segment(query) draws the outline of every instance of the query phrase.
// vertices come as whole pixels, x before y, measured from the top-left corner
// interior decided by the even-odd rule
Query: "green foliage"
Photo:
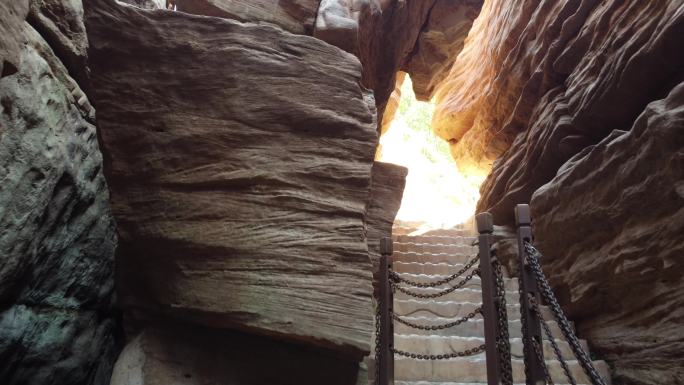
[[[433,103],[417,101],[413,92],[411,80],[407,77],[402,87],[402,95],[395,119],[403,119],[410,130],[402,134],[405,140],[419,147],[422,154],[433,163],[452,162],[448,143],[434,134],[431,128],[431,124],[434,107]]]

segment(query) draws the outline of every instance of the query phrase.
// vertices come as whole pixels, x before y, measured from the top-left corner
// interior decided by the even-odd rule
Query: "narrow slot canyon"
[[[684,385],[684,49],[684,1],[669,0],[0,0],[0,385],[455,385],[500,384]]]

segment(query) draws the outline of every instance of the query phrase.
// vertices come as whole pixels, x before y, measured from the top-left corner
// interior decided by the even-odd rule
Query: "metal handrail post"
[[[393,294],[390,285],[390,272],[392,268],[392,257],[393,251],[391,238],[381,238],[380,248],[381,254],[379,266],[379,291],[380,325],[379,329],[380,357],[376,357],[376,365],[379,365],[378,378],[377,385],[394,385],[394,365],[393,342],[394,331],[392,318],[393,306]]]
[[[496,295],[494,279],[494,274],[491,261],[491,246],[493,242],[493,218],[489,212],[477,214],[476,219],[477,229],[479,234],[478,238],[479,252],[479,263],[481,283],[482,299],[482,308],[484,320],[485,349],[486,355],[487,381],[488,385],[501,385],[499,354],[497,347],[497,328],[499,323],[498,316],[496,309]]]
[[[531,217],[529,205],[525,204],[518,204],[515,208],[519,260],[521,316],[523,323],[523,342],[525,346],[524,353],[527,370],[526,385],[538,385],[546,383],[543,358],[543,344],[540,320],[534,311],[530,302],[530,298],[535,298],[538,304],[540,303],[538,290],[533,272],[528,265],[525,249],[525,242],[532,242],[531,221]],[[531,340],[535,340],[540,352],[536,352]],[[541,355],[542,361],[538,356]]]

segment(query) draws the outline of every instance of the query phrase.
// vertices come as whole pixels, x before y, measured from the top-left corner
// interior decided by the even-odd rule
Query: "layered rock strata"
[[[464,40],[473,21],[478,16],[483,0],[440,0],[414,1],[346,0],[297,0],[240,2],[228,0],[176,0],[177,8],[183,12],[228,18],[244,21],[275,24],[292,33],[311,35],[356,55],[363,63],[363,85],[374,91],[377,108],[381,117],[395,85],[396,71],[403,70],[415,77],[414,86],[417,96],[423,100],[430,99],[437,85],[441,83],[455,58],[460,53]]]
[[[588,147],[565,164],[554,179],[536,191],[531,202],[535,215],[534,227],[538,245],[545,254],[544,266],[581,333],[592,342],[599,354],[614,363],[616,382],[628,384],[678,384],[684,376],[680,357],[684,351],[684,334],[681,329],[684,318],[684,283],[681,272],[684,267],[684,246],[681,241],[684,228],[684,82],[664,99],[650,103],[628,132],[614,131],[597,145]]]
[[[628,129],[647,103],[666,94],[681,76],[684,54],[679,48],[679,38],[682,34],[682,5],[680,1],[645,2],[545,1],[507,1],[491,0],[486,2],[470,33],[464,48],[447,79],[436,95],[438,102],[433,122],[437,133],[452,143],[452,151],[460,167],[483,173],[489,172],[495,159],[500,156],[484,188],[479,210],[487,209],[512,224],[511,205],[528,199],[534,190],[551,179],[560,165],[588,145],[598,142],[613,129]]]
[[[3,46],[12,48],[18,56],[3,54],[2,61],[14,67],[14,74],[4,66],[0,87],[0,226],[0,365],[0,383],[41,385],[58,384],[106,384],[118,349],[115,340],[116,318],[112,311],[113,257],[116,241],[114,223],[109,212],[107,189],[102,172],[102,161],[93,124],[94,112],[86,97],[63,63],[49,44],[53,35],[41,35],[16,14],[2,16],[2,26],[16,28],[2,37]],[[2,7],[20,2],[2,2]]]
[[[129,332],[166,318],[222,329],[235,329],[335,351],[345,360],[356,363],[368,353],[372,329],[371,267],[366,240],[366,207],[371,186],[371,171],[377,136],[373,96],[360,86],[361,66],[356,57],[312,37],[287,33],[280,28],[175,12],[147,11],[106,1],[92,1],[86,9],[93,86],[112,207],[120,232],[117,260],[118,295],[125,312]]]
[[[677,384],[682,374],[675,358],[682,355],[682,337],[674,325],[681,324],[680,303],[681,281],[672,275],[677,266],[674,255],[682,254],[676,240],[682,232],[680,183],[681,175],[681,90],[674,87],[684,79],[684,52],[680,48],[680,38],[684,33],[684,4],[680,1],[645,2],[545,1],[487,1],[446,81],[438,91],[434,124],[438,134],[452,143],[451,149],[461,168],[480,173],[491,172],[483,186],[477,211],[491,211],[504,234],[512,230],[514,205],[531,201],[536,241],[548,258],[542,262],[563,303],[591,348],[612,365],[617,384]],[[502,241],[500,257],[515,267],[517,254],[509,241]]]

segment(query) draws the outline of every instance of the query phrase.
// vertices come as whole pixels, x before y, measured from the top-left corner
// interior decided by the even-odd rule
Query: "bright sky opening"
[[[380,161],[406,166],[409,170],[401,207],[397,215],[397,220],[426,223],[420,230],[450,228],[469,220],[474,214],[477,201],[479,197],[479,187],[483,181],[482,177],[464,175],[459,170],[449,151],[448,143],[434,134],[431,128],[432,115],[434,110],[434,103],[416,101],[411,81],[408,74],[402,86],[402,95],[398,109],[389,129],[382,137],[380,141],[382,147]]]

